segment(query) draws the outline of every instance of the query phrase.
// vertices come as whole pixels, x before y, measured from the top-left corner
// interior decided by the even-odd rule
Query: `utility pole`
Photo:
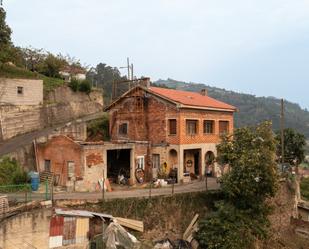
[[[127,58],[127,66],[119,67],[121,69],[127,69],[127,79],[129,83],[129,89],[131,89],[131,83],[132,82],[129,82],[134,80],[133,67],[133,63],[130,64],[130,61],[128,56]]]
[[[133,67],[133,63],[131,63],[131,79],[133,82],[134,78]]]
[[[283,165],[285,160],[284,159],[284,101],[285,100],[281,99],[281,110],[280,121],[281,137],[281,158],[282,170],[283,172],[283,167],[284,167]]]

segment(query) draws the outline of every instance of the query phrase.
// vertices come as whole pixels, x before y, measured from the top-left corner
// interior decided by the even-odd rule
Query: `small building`
[[[28,106],[35,106],[43,104],[43,81],[35,79],[20,79],[0,78],[0,105]]]
[[[72,78],[73,79],[79,80],[81,81],[86,79],[86,71],[80,67],[72,66],[67,66],[63,68],[59,71],[59,74],[63,77],[66,82],[70,82]]]
[[[41,173],[43,172],[52,173],[55,177],[57,185],[67,187],[79,191],[93,191],[98,190],[99,186],[98,185],[99,180],[103,177],[104,164],[103,153],[103,142],[80,142],[63,135],[59,135],[52,138],[46,142],[36,145],[36,155],[38,167],[38,171]]]
[[[111,170],[119,171],[123,168],[130,171],[131,182],[135,183],[134,172],[139,168],[143,169],[147,180],[168,175],[176,171],[178,180],[183,181],[185,176],[200,178],[205,175],[206,170],[214,176],[220,175],[219,166],[213,161],[217,153],[216,146],[219,142],[222,134],[233,132],[233,116],[236,108],[230,105],[209,97],[206,90],[199,93],[155,87],[150,86],[150,78],[145,78],[138,81],[136,86],[125,93],[104,109],[109,113],[110,121],[110,148],[106,148],[107,152],[107,165],[111,161],[112,167],[107,166],[107,177],[111,177]]]

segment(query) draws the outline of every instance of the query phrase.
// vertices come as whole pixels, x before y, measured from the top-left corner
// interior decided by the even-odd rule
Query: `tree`
[[[91,70],[89,70],[87,74],[87,78],[91,83],[92,81],[92,85],[96,85],[104,89],[104,100],[105,104],[109,103],[110,99],[111,99],[112,87],[113,82],[117,82],[126,79],[126,77],[121,77],[120,72],[116,67],[112,67],[107,65],[104,63],[99,63],[96,67]],[[119,86],[118,90],[120,90],[115,94],[118,96],[125,92],[127,89],[128,91],[128,85],[121,85],[123,86]]]
[[[222,163],[227,163],[231,166],[231,171],[223,176],[221,188],[225,196],[224,201],[218,205],[218,210],[212,215],[201,221],[199,230],[196,236],[199,243],[202,248],[217,249],[217,248],[242,249],[250,248],[253,242],[258,238],[265,238],[267,234],[267,228],[269,224],[267,217],[271,209],[266,204],[266,199],[275,195],[278,184],[277,166],[275,161],[276,157],[276,141],[269,122],[265,122],[255,127],[247,127],[234,130],[233,136],[224,136],[221,143],[217,146],[218,154],[217,162]]]
[[[39,67],[38,71],[43,74],[49,77],[60,77],[59,72],[61,69],[63,67],[69,64],[67,62],[64,58],[57,56],[53,55],[52,53],[48,53],[48,54],[42,63]]]
[[[2,7],[0,7],[0,47],[7,46],[7,45],[11,45],[11,35],[12,31],[8,25],[6,23],[6,13]]]
[[[5,62],[10,61],[11,49],[12,48],[11,35],[12,32],[10,28],[6,23],[6,13],[2,7],[0,7],[0,62]]]
[[[21,48],[24,60],[24,66],[29,70],[33,71],[38,71],[40,66],[41,64],[41,67],[46,57],[46,54],[43,49],[37,49],[32,47],[28,47],[26,48]]]
[[[289,128],[285,129],[284,130],[284,156],[285,162],[287,162],[291,164],[292,165],[297,165],[304,161],[305,157],[306,138],[303,134],[299,133],[293,129]],[[278,141],[277,152],[278,157],[281,157],[281,135],[279,130],[276,134],[276,140]]]
[[[271,128],[271,124],[266,122],[256,127],[248,127],[235,130],[232,140],[225,138],[218,146],[219,162],[224,162],[229,164],[232,170],[229,174],[225,175],[222,187],[223,191],[228,195],[230,201],[240,208],[252,208],[263,203],[266,198],[271,197],[276,193],[278,176],[277,171],[277,165],[275,161],[276,157],[276,141]]]

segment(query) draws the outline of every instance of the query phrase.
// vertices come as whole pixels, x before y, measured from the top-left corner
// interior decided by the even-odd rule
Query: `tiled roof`
[[[236,111],[236,107],[217,100],[208,96],[204,96],[199,93],[194,92],[182,91],[178,90],[170,89],[155,87],[150,87],[149,90],[153,93],[168,99],[174,102],[176,102],[186,106],[193,106],[205,108],[224,109],[235,111]]]

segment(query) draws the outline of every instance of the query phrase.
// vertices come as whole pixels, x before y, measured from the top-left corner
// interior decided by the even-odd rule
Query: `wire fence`
[[[50,200],[52,197],[52,189],[48,182],[44,182],[39,185],[39,189],[37,191],[33,191],[31,185],[31,184],[8,185],[0,185],[0,196],[7,196],[8,200],[11,205],[22,203],[25,203],[33,201],[39,201]]]

